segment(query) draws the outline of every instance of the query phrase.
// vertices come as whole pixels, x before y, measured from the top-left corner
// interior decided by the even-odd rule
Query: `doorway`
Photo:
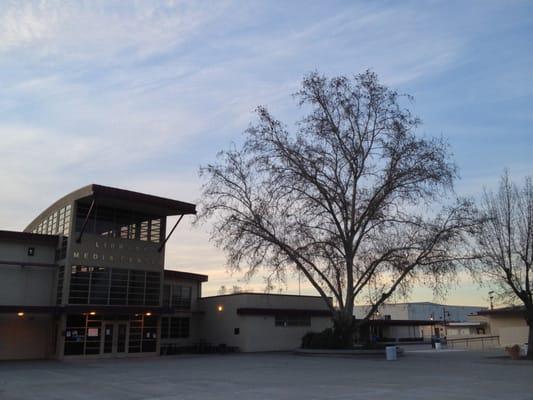
[[[126,354],[127,350],[128,326],[128,322],[124,321],[103,321],[102,349],[101,353],[113,356],[118,356],[122,354]]]

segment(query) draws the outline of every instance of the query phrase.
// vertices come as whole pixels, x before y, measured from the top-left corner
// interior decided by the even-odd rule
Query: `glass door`
[[[116,355],[126,353],[127,341],[128,323],[126,322],[104,321],[103,325],[102,346],[102,354]]]
[[[103,347],[103,353],[106,354],[113,353],[114,332],[115,330],[114,328],[115,324],[111,322],[108,322],[104,323],[104,333],[103,338],[104,342]]]
[[[126,351],[127,329],[127,323],[125,322],[118,322],[117,325],[117,334],[116,349],[116,353],[125,353]]]

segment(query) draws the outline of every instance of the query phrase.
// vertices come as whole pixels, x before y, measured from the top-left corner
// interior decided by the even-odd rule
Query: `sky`
[[[302,116],[292,97],[305,74],[316,70],[328,76],[356,74],[372,68],[386,85],[415,97],[410,109],[423,120],[420,135],[446,137],[461,175],[454,188],[459,195],[478,196],[484,187],[494,188],[505,167],[518,182],[533,171],[533,2],[527,1],[188,1],[0,1],[0,229],[21,230],[46,207],[65,194],[93,182],[194,202],[200,197],[199,166],[213,161],[217,152],[243,140],[243,132],[254,120],[253,109],[265,104],[276,117],[290,125]],[[259,291],[264,287],[260,276],[248,283],[226,270],[224,254],[209,242],[209,226],[191,227],[190,220],[181,224],[166,247],[166,268],[209,274],[209,282],[204,285],[204,294],[216,294],[221,284]],[[463,276],[444,300],[452,304],[487,304],[487,291]],[[409,301],[433,301],[431,290],[416,287]],[[281,290],[298,294],[298,280],[292,280]],[[301,281],[301,293],[314,293]]]

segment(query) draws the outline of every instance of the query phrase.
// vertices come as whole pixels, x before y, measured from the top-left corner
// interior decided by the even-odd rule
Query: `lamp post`
[[[490,291],[488,292],[490,303],[490,309],[493,310],[494,308],[493,302],[494,296],[494,291]]]
[[[446,320],[446,316],[450,316],[449,312],[446,311],[445,306],[443,306],[443,318],[444,332],[444,336],[447,337],[447,331]]]

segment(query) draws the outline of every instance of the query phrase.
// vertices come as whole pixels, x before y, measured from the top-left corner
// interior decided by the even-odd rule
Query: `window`
[[[164,307],[166,307],[170,306],[171,290],[171,285],[165,284],[164,283],[163,290],[163,300],[162,298],[163,303],[162,303]]]
[[[161,325],[161,337],[165,339],[172,338],[188,338],[190,335],[190,318],[170,317],[163,317]]]
[[[52,234],[56,235],[61,234],[67,236],[70,231],[70,227],[71,205],[67,205],[46,215],[32,231],[33,233],[48,234]]]
[[[280,327],[289,327],[306,326],[310,326],[311,324],[310,316],[303,314],[280,314],[275,316],[275,326]]]
[[[142,221],[140,224],[140,240],[143,241],[148,241],[149,239],[149,221]]]
[[[109,275],[110,271],[108,268],[94,267],[92,271],[90,282],[90,291],[89,304],[108,304],[108,299],[110,278]]]
[[[160,239],[161,231],[161,219],[153,219],[152,221],[151,219],[150,235],[150,239],[152,242],[159,243],[161,238]]]
[[[74,304],[89,304],[89,288],[90,278],[92,267],[76,266],[72,266],[71,269],[70,290],[69,295],[69,303]]]
[[[160,301],[160,272],[147,272],[146,276],[145,297],[144,304],[149,305],[155,305],[153,306],[159,305]]]
[[[129,276],[128,291],[128,304],[133,305],[141,305],[144,303],[145,281],[145,271],[138,271],[130,270]]]
[[[68,238],[67,236],[63,236],[61,239],[60,247],[57,249],[56,250],[56,261],[65,259],[66,258],[68,242]]]
[[[76,223],[76,231],[80,232],[86,220],[85,232],[92,233],[115,238],[149,241],[156,243],[160,243],[162,239],[161,235],[164,234],[165,226],[164,221],[161,217],[107,207],[96,204],[88,217],[90,206],[89,203],[78,202],[77,206]]]
[[[155,306],[159,305],[160,289],[160,273],[143,271],[101,267],[71,266],[71,280],[69,296],[69,304],[76,304],[121,305],[144,305]]]
[[[163,301],[163,305],[172,307],[177,309],[184,310],[190,310],[191,306],[191,298],[192,288],[188,286],[174,285],[164,285]]]
[[[64,275],[64,270],[65,270],[64,266],[60,266],[57,273],[57,277],[56,298],[56,304],[58,305],[62,304],[63,291]]]
[[[109,298],[109,305],[123,305],[127,304],[128,277],[129,271],[120,269],[113,268],[111,271],[111,284]]]
[[[65,270],[64,266],[60,266],[58,270],[57,280],[56,297],[56,304],[58,305],[62,304],[63,289],[64,275],[64,270]]]

